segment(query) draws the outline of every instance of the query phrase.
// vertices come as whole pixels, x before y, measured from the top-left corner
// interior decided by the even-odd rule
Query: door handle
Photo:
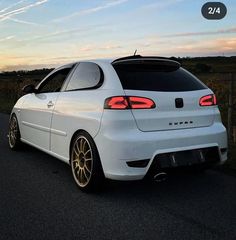
[[[51,101],[49,101],[47,105],[48,107],[49,108],[54,106],[53,102]]]

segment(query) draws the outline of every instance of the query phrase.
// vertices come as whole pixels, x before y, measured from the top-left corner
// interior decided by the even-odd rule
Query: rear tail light
[[[127,98],[129,99],[128,100],[132,109],[148,109],[155,108],[155,104],[153,100],[149,99],[150,98],[138,97],[131,96]]]
[[[217,104],[216,96],[213,94],[209,94],[211,95],[207,95],[200,98],[199,103],[200,106],[212,106]]]
[[[129,104],[126,98],[126,97],[121,96],[117,97],[119,96],[115,97],[111,97],[105,100],[104,108],[107,109],[127,109],[129,108]]]
[[[151,109],[156,107],[154,101],[148,98],[143,97],[131,96],[116,96],[108,98],[105,101],[104,108],[107,109],[116,109],[120,110],[125,109]]]

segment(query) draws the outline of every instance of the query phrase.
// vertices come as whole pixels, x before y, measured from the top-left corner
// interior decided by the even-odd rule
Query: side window
[[[66,88],[66,91],[82,89],[87,89],[101,86],[103,80],[103,76],[102,72],[98,66],[97,64],[93,63],[85,62],[81,62],[83,63],[79,63],[79,64],[76,68]]]
[[[59,92],[63,84],[71,69],[72,68],[67,68],[60,70],[56,72],[47,78],[40,86],[38,90],[39,93],[55,92]]]

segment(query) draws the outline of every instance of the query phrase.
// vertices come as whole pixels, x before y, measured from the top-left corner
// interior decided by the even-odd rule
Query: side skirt
[[[30,142],[26,140],[21,138],[21,141],[38,149],[58,159],[68,164],[70,164],[69,161],[69,159],[57,154],[53,152],[40,147],[37,145]]]

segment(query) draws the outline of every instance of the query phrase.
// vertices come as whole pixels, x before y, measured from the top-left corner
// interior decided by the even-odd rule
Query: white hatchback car
[[[9,127],[9,144],[12,149],[18,149],[21,141],[35,147],[71,165],[73,176],[78,186],[85,191],[99,185],[102,179],[106,178],[118,180],[138,180],[149,174],[154,175],[166,168],[174,168],[180,166],[222,164],[227,158],[227,134],[222,122],[214,93],[194,76],[182,68],[178,62],[169,59],[156,57],[143,57],[139,55],[117,59],[114,61],[102,60],[86,61],[65,65],[56,69],[40,82],[38,86],[29,85],[24,88],[25,95],[18,100],[11,113]]]

